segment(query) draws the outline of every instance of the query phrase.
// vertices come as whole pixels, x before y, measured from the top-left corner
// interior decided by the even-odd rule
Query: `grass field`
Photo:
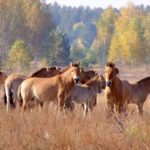
[[[137,110],[135,105],[131,105],[128,110],[128,114],[125,118],[124,115],[120,115],[114,114],[117,117],[107,118],[106,108],[106,104],[103,93],[98,96],[98,104],[93,111],[84,118],[83,117],[83,113],[80,109],[76,108],[72,114],[68,113],[65,115],[58,115],[54,109],[50,107],[48,110],[44,109],[40,113],[37,107],[34,108],[32,112],[28,111],[23,113],[20,109],[11,110],[10,112],[6,113],[6,110],[2,103],[0,106],[0,150],[47,150],[51,149],[84,150],[99,150],[97,149],[108,150],[149,150],[150,148],[150,96],[147,100],[144,105],[144,114],[142,118],[138,116]],[[135,82],[141,79],[150,75],[150,70],[146,67],[135,68],[131,67],[125,67],[127,68],[120,67],[120,78],[129,80],[131,82]],[[99,71],[99,68],[94,68]]]

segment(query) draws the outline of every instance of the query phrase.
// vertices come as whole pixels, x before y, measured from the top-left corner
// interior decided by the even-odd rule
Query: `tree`
[[[115,29],[110,47],[110,49],[108,59],[112,61],[118,61],[120,62],[133,64],[139,62],[143,62],[144,60],[144,52],[145,54],[143,47],[143,33],[142,18],[141,11],[136,8],[133,4],[130,4],[127,8],[123,8],[121,11],[121,15],[118,18],[116,22]]]
[[[64,65],[68,63],[69,62],[70,48],[69,41],[65,34],[58,28],[57,29],[51,32],[50,32],[49,36],[49,40],[48,49],[46,52],[46,56],[45,56],[47,59],[49,64],[52,65]]]
[[[148,64],[150,61],[150,13],[148,13],[144,19],[144,24],[143,22],[144,30],[144,43],[145,55],[145,59]]]
[[[29,70],[30,66],[30,62],[32,61],[32,57],[31,54],[28,49],[25,43],[23,42],[25,41],[20,40],[16,40],[12,47],[8,53],[8,58],[7,67],[14,70],[25,71]]]
[[[114,9],[112,7],[108,7],[108,8],[104,10],[104,11],[100,17],[97,23],[97,36],[92,46],[92,48],[98,51],[97,53],[100,60],[101,57],[102,62],[105,62],[107,57],[108,52],[112,37],[114,30],[115,25],[114,27],[114,25],[116,17],[116,13]]]

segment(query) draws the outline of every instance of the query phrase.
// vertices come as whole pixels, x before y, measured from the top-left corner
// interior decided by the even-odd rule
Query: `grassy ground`
[[[2,103],[0,106],[0,150],[9,150],[7,149],[16,150],[46,150],[50,149],[85,150],[94,150],[98,149],[111,150],[126,150],[131,149],[146,150],[150,149],[150,101],[149,103],[150,98],[148,98],[144,105],[144,114],[142,118],[138,116],[137,110],[135,105],[131,105],[128,110],[128,115],[127,117],[115,115],[117,117],[107,118],[106,107],[106,103],[104,98],[103,93],[98,96],[98,104],[95,108],[93,112],[83,118],[83,113],[80,109],[76,108],[72,114],[68,113],[65,115],[58,115],[54,109],[50,107],[48,110],[44,109],[40,113],[37,107],[34,108],[32,112],[28,111],[24,113],[20,109],[16,109],[6,113],[6,110]],[[120,67],[120,78],[129,80],[130,82],[134,82],[145,77],[150,75],[150,71],[146,67],[134,68],[127,68]],[[96,69],[99,71],[99,69],[95,68]],[[103,72],[103,70],[100,71]]]

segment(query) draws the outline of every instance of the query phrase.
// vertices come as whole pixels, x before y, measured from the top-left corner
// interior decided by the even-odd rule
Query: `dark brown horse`
[[[83,85],[84,84],[94,77],[95,76],[98,74],[93,70],[88,70],[86,71],[82,68],[84,67],[81,68],[80,81]]]

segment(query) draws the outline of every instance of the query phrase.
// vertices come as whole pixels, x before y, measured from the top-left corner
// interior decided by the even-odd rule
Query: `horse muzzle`
[[[74,82],[77,83],[79,82],[79,77],[75,77],[77,78],[74,78]]]
[[[111,87],[112,83],[112,81],[106,81],[106,85],[107,87]]]
[[[100,94],[102,91],[103,90],[99,90],[98,93]]]

